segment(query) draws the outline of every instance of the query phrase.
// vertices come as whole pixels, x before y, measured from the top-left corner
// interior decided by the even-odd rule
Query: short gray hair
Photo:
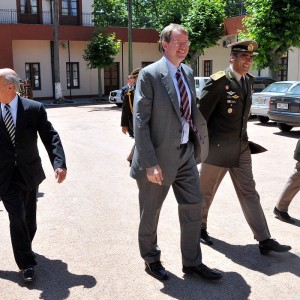
[[[9,84],[13,84],[18,92],[20,88],[20,79],[18,75],[17,74],[7,73],[8,74],[4,74],[4,76],[3,76],[7,82]]]

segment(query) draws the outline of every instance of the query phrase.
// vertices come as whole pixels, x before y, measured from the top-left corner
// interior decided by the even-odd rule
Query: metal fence
[[[52,13],[48,11],[43,11],[41,14],[41,18],[39,14],[35,15],[32,14],[30,15],[21,14],[19,10],[13,9],[0,9],[0,24],[47,24],[45,25],[53,24],[53,17]],[[67,25],[90,26],[94,26],[93,17],[93,13],[81,13],[81,21],[79,22],[79,18],[72,16],[60,16],[60,25]]]

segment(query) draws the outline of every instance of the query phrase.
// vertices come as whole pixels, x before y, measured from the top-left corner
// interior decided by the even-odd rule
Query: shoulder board
[[[224,76],[225,76],[225,71],[220,71],[218,72],[217,72],[213,74],[210,76],[214,81],[218,80]]]
[[[255,78],[255,76],[253,74],[249,73],[246,74],[253,78]]]

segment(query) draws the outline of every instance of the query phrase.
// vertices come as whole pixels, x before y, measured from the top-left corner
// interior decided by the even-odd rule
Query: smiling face
[[[241,75],[243,75],[247,73],[251,67],[253,62],[253,53],[251,52],[237,52],[233,53],[232,51],[230,58],[230,61],[234,70]]]
[[[187,33],[176,29],[174,30],[173,30],[170,36],[170,40],[167,42],[166,40],[162,41],[162,45],[164,52],[165,56],[169,59],[171,63],[177,67],[180,65],[180,64],[185,58],[188,53],[189,49],[189,42]]]

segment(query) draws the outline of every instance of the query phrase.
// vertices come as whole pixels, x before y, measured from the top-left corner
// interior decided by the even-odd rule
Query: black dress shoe
[[[164,267],[162,265],[160,261],[155,261],[157,262],[149,263],[145,262],[146,267],[145,270],[148,274],[159,280],[164,280],[168,279],[168,274]]]
[[[283,212],[279,210],[275,207],[273,211],[277,218],[282,221],[289,223],[294,224],[295,222],[290,216],[287,212]]]
[[[201,234],[200,241],[205,244],[209,245],[213,245],[213,242],[208,233],[206,229],[201,229]]]
[[[34,269],[33,267],[30,267],[23,269],[23,279],[25,283],[33,282],[34,280]]]
[[[187,274],[189,274],[196,277],[205,279],[210,280],[218,280],[222,278],[222,273],[214,269],[210,269],[210,268],[203,264],[201,264],[197,266],[193,266],[189,267],[183,266],[182,271]]]
[[[270,251],[279,252],[286,252],[292,249],[291,248],[291,247],[287,245],[283,245],[279,244],[276,240],[272,239],[267,239],[263,241],[258,242],[260,243],[259,244],[260,253],[264,255],[268,254]]]

